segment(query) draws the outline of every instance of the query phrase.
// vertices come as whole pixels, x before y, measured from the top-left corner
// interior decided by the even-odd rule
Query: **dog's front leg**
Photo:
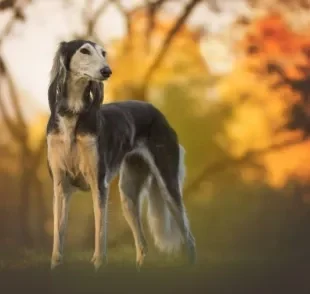
[[[95,248],[92,260],[97,271],[102,263],[107,261],[107,236],[108,198],[108,187],[101,181],[104,181],[104,176],[99,175],[100,166],[97,143],[97,138],[92,135],[81,135],[77,137],[79,151],[82,157],[81,168],[86,179],[90,186],[93,202],[95,229]]]
[[[59,171],[54,171],[53,174],[54,195],[53,202],[54,227],[53,242],[53,248],[51,262],[51,269],[53,269],[57,266],[62,263],[64,244],[64,240],[67,226],[68,214],[68,210],[70,195],[69,187],[67,183],[65,175]]]
[[[108,219],[108,188],[104,186],[98,190],[92,191],[93,205],[94,212],[95,228],[95,246],[94,253],[92,261],[97,271],[103,263],[107,263],[107,229],[108,223],[107,225]]]

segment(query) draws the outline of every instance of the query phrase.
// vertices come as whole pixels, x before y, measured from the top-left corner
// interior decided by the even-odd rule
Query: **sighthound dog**
[[[168,252],[179,249],[181,244],[184,244],[191,262],[195,262],[195,240],[191,232],[182,197],[182,188],[185,175],[184,158],[185,151],[178,141],[178,137],[162,113],[150,104],[145,102],[131,101],[103,104],[103,81],[108,79],[112,73],[107,63],[105,50],[96,43],[83,40],[75,40],[68,42],[61,42],[54,58],[48,92],[49,105],[51,113],[47,126],[48,166],[53,182],[54,199],[53,204],[54,226],[51,265],[52,270],[62,262],[64,242],[67,224],[69,199],[73,190],[91,191],[93,203],[95,226],[95,247],[92,261],[96,269],[107,259],[107,252],[108,191],[111,180],[119,173],[120,177],[119,185],[123,214],[131,229],[135,242],[137,267],[141,266],[147,251],[147,246],[141,222],[140,206],[143,195],[147,194],[148,204],[148,224],[156,245],[161,251]]]

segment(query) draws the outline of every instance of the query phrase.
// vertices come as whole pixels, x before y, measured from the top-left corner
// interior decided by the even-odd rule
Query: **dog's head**
[[[102,103],[103,97],[103,86],[102,81],[107,80],[112,73],[106,59],[106,53],[104,49],[94,42],[82,40],[74,40],[69,42],[61,42],[55,55],[51,72],[49,88],[48,93],[50,110],[54,110],[56,102],[61,100],[66,90],[66,83],[68,75],[73,75],[78,78],[85,79],[89,81],[86,95],[91,94],[93,104],[98,106]]]
[[[95,43],[90,41],[80,40],[75,40],[68,42],[61,42],[55,57],[53,66],[51,74],[52,75],[51,79],[61,72],[70,72],[74,74],[85,78],[91,80],[98,81],[102,81],[108,79],[112,73],[106,59],[106,51],[99,45]]]

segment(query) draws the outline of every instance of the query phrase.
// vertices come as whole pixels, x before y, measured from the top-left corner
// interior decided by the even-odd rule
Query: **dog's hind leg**
[[[147,245],[144,234],[141,219],[140,204],[143,190],[148,181],[148,177],[150,176],[149,168],[142,158],[137,155],[133,154],[128,156],[125,158],[121,168],[119,185],[121,198],[122,208],[124,216],[130,227],[134,238],[136,250],[136,264],[138,269],[142,266],[145,256],[147,252]]]

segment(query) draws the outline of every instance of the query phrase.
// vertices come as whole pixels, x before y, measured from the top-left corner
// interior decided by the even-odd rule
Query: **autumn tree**
[[[309,169],[304,163],[310,159],[307,155],[309,130],[308,98],[309,90],[309,36],[293,31],[280,14],[272,13],[257,20],[250,25],[247,33],[239,48],[244,53],[232,74],[224,79],[220,86],[222,98],[230,103],[234,109],[234,114],[227,127],[227,131],[231,140],[232,151],[237,158],[247,159],[257,157],[265,166],[269,180],[276,185],[281,185],[292,176],[307,178]]]

